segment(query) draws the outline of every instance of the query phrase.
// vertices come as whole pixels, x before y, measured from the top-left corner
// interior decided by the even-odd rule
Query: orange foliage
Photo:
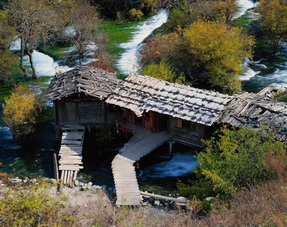
[[[147,42],[144,46],[141,52],[142,60],[143,63],[158,63],[162,60],[165,60],[178,53],[178,51],[180,43],[180,38],[178,34],[176,33],[169,33],[171,34],[162,35],[158,35],[151,39],[147,41]]]

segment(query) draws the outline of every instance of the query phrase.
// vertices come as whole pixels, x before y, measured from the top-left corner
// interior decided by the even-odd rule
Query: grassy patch
[[[52,45],[43,45],[39,47],[39,51],[44,53],[52,57],[55,61],[64,60],[66,59],[66,57],[72,54],[74,54],[74,52],[69,52],[70,46],[64,46],[60,44],[54,44]]]
[[[119,44],[127,42],[132,38],[132,33],[137,30],[136,29],[135,27],[139,25],[142,22],[132,22],[120,24],[116,21],[107,20],[103,20],[101,23],[101,27],[100,31],[108,35],[109,39],[108,38],[107,49],[110,54],[118,56],[122,53],[123,53],[124,49],[119,47]]]

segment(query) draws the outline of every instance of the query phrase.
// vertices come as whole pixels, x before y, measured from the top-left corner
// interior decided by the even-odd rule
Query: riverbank
[[[273,226],[285,226],[287,223],[285,218],[287,214],[286,210],[287,190],[281,185],[286,185],[286,179],[273,180],[252,188],[235,193],[229,204],[225,204],[215,203],[210,214],[200,213],[201,208],[195,197],[186,208],[175,204],[172,208],[164,208],[159,205],[151,206],[147,204],[140,207],[115,207],[110,200],[106,190],[93,185],[88,189],[83,190],[78,187],[72,188],[64,187],[61,193],[57,193],[55,182],[50,180],[42,179],[43,180],[20,181],[14,178],[9,184],[5,183],[1,174],[0,190],[1,194],[0,207],[0,222],[1,226],[6,227],[13,225],[32,226],[52,225],[63,226],[143,226],[147,227],[152,226],[164,226],[168,227],[181,226],[251,226],[258,226],[262,225]]]

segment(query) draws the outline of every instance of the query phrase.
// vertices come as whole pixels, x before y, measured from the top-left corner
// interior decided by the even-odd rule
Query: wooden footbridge
[[[136,130],[136,134],[130,139],[115,157],[112,162],[112,168],[116,190],[117,200],[115,205],[140,205],[141,199],[134,163],[158,147],[171,138],[171,135],[166,132],[153,133],[147,130],[141,129]]]
[[[83,144],[84,132],[85,128],[83,126],[75,125],[68,125],[62,128],[62,138],[61,145],[59,153],[60,158],[59,163],[59,169],[61,172],[61,184],[66,184],[71,186],[75,183],[74,182],[76,179],[78,171],[83,168],[82,164],[82,148]]]

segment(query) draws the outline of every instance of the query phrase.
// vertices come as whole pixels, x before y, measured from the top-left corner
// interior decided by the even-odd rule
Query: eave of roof
[[[145,112],[152,111],[189,121],[198,123],[209,126],[213,124],[219,117],[223,108],[233,97],[215,92],[195,88],[188,86],[171,83],[153,78],[148,76],[138,75],[131,75],[125,79],[125,81],[110,95],[106,101],[107,103],[117,105],[131,110],[139,116],[140,116]]]

